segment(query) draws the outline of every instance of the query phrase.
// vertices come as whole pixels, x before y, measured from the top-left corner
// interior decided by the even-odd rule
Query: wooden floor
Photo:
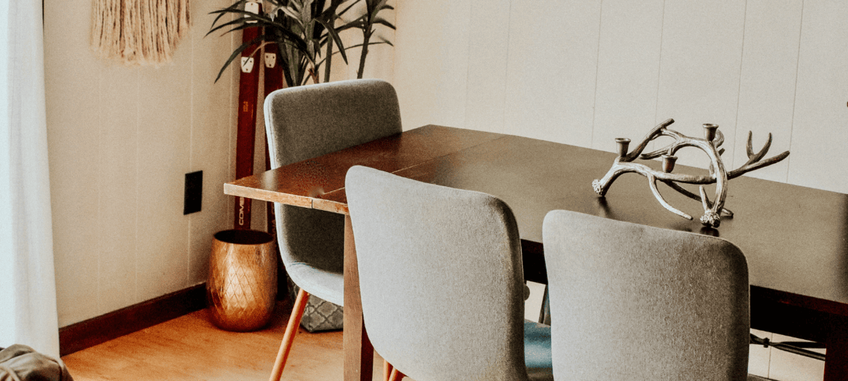
[[[117,380],[268,380],[290,311],[289,302],[282,302],[277,306],[274,317],[267,327],[256,332],[238,333],[220,330],[210,322],[205,309],[66,356],[62,358],[76,381]],[[282,380],[341,380],[343,373],[342,332],[334,332],[310,334],[301,328],[296,339]],[[780,380],[822,380],[823,362],[752,345],[750,372]],[[380,380],[382,375],[382,359],[375,354],[374,380]],[[758,336],[771,338],[771,334],[757,331]],[[773,337],[776,341],[798,339]]]
[[[205,309],[66,356],[62,358],[76,381],[111,380],[268,380],[290,310],[290,303],[284,302],[277,306],[274,317],[267,327],[255,332],[239,333],[223,331],[215,327],[208,318]],[[334,332],[310,334],[301,328],[296,338],[284,375],[283,380],[342,380],[343,371],[342,332]],[[382,379],[382,359],[375,355],[374,381]]]

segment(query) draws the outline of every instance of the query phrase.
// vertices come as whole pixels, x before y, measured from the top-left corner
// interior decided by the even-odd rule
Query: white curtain
[[[59,356],[58,325],[54,271],[44,86],[42,4],[40,0],[0,0],[0,348],[16,343],[28,345],[38,351],[53,356]]]

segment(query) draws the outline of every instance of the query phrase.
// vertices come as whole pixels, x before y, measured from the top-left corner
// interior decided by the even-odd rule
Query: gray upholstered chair
[[[346,192],[357,253],[364,324],[375,350],[398,370],[417,381],[440,380],[521,380],[534,379],[552,379],[550,364],[550,327],[524,321],[524,283],[521,247],[515,217],[504,202],[490,195],[419,182],[370,168],[355,166],[349,170],[346,179]]]
[[[378,80],[351,80],[330,83],[288,88],[272,92],[265,101],[264,111],[271,163],[274,168],[312,158],[401,132],[401,119],[396,92],[389,83]],[[312,295],[340,306],[343,306],[343,261],[344,217],[339,214],[284,205],[275,204],[276,225],[282,261],[290,279],[300,288],[291,317],[272,372],[271,380],[279,379],[283,369],[307,299]]]
[[[554,375],[557,380],[746,380],[749,340],[749,290],[747,264],[742,252],[727,240],[704,235],[656,228],[567,211],[557,210],[548,213],[544,220],[543,235],[550,296]]]

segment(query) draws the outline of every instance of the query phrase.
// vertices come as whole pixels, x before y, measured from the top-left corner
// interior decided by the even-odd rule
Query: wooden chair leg
[[[281,345],[279,349],[269,381],[279,381],[286,363],[294,338],[297,333],[307,302],[309,298],[309,294],[301,288],[296,298],[293,308]]]
[[[388,381],[401,381],[405,376],[404,374],[400,372],[397,368],[393,368],[390,376]]]
[[[384,364],[383,379],[385,381],[389,381],[392,373],[393,367],[388,361],[384,360]]]

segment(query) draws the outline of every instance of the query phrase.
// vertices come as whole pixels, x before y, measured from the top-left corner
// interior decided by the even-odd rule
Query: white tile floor
[[[752,345],[749,354],[749,373],[781,381],[819,381],[823,379],[824,369],[824,362],[773,348],[768,348]],[[773,342],[792,341],[804,341],[799,339],[787,336],[756,330],[752,330],[753,335],[763,338],[768,338]],[[814,351],[825,353],[824,349]]]

